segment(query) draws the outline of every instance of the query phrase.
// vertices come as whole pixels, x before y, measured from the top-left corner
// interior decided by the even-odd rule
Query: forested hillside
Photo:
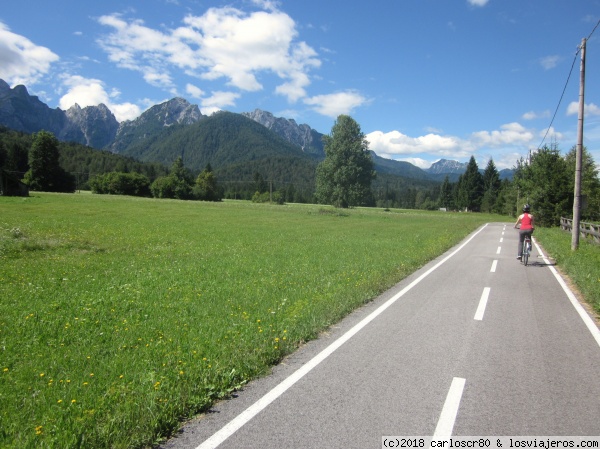
[[[76,177],[78,189],[89,189],[89,179],[95,175],[116,171],[121,172],[135,172],[146,175],[150,181],[168,173],[168,167],[156,162],[149,163],[136,160],[130,157],[115,154],[108,151],[101,151],[79,144],[67,142],[59,142],[60,166]],[[33,139],[32,135],[16,131],[0,126],[0,167],[22,179],[29,168],[28,155]]]
[[[178,156],[182,156],[185,166],[193,171],[199,171],[209,163],[216,169],[235,164],[264,160],[268,158],[280,157],[293,158],[308,162],[314,161],[313,157],[307,155],[298,147],[288,142],[254,121],[241,115],[227,112],[219,112],[194,124],[186,126],[172,126],[164,129],[159,138],[153,138],[135,142],[121,153],[143,161],[155,161],[167,164],[172,163]]]

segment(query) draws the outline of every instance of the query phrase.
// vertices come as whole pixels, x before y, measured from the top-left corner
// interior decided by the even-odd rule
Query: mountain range
[[[295,120],[275,117],[272,113],[258,109],[245,113],[218,112],[210,116],[203,115],[197,106],[182,98],[175,98],[151,107],[134,120],[119,123],[109,109],[103,104],[81,108],[77,103],[67,110],[53,109],[28,92],[25,86],[19,85],[12,88],[0,78],[0,124],[17,131],[32,133],[42,130],[51,131],[60,141],[70,141],[128,156],[147,162],[160,162],[170,166],[177,156],[182,156],[186,167],[199,172],[208,164],[219,171],[236,177],[251,171],[270,169],[269,177],[276,179],[292,179],[301,173],[304,182],[318,162],[325,157],[322,139],[323,135],[305,124],[297,124]],[[382,158],[371,152],[378,174],[404,177],[419,181],[440,182],[447,176],[454,182],[465,171],[467,164],[442,159],[425,171],[407,162]],[[511,173],[502,170],[501,177],[510,177]]]

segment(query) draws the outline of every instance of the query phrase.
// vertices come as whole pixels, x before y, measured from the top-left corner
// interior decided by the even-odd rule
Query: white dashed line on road
[[[474,317],[475,320],[482,320],[488,300],[490,292],[490,287],[485,287],[481,296],[478,307],[476,311],[476,313]]]
[[[452,382],[448,393],[439,419],[433,435],[434,438],[441,437],[450,437],[452,433],[466,381],[467,379],[455,377]]]

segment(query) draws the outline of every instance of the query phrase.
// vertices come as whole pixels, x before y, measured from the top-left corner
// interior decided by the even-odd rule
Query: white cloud
[[[482,7],[486,5],[487,4],[489,0],[467,0],[467,1],[470,5]]]
[[[591,116],[600,116],[600,107],[593,103],[584,104],[584,117]],[[579,115],[579,102],[571,102],[568,106],[567,111],[567,115]]]
[[[116,104],[112,103],[106,105],[114,114],[117,121],[121,122],[127,120],[132,120],[138,117],[142,112],[139,106],[132,103],[127,102],[125,103]]]
[[[542,67],[546,70],[552,69],[552,68],[556,67],[561,58],[557,55],[553,55],[551,56],[547,56],[539,59],[539,61]]]
[[[501,126],[499,130],[487,131],[480,131],[472,134],[467,138],[430,133],[424,136],[414,137],[408,136],[396,130],[388,132],[376,131],[365,135],[369,143],[369,148],[382,157],[409,162],[421,168],[426,168],[432,163],[430,158],[441,158],[466,161],[470,156],[478,154],[476,158],[486,165],[491,157],[499,169],[513,167],[519,155],[538,143],[545,133],[537,133],[517,123],[510,123]],[[563,136],[551,129],[548,134],[559,141]]]
[[[388,157],[404,155],[427,153],[443,157],[467,157],[474,148],[467,142],[452,136],[443,136],[435,134],[428,134],[424,136],[416,137],[410,137],[398,131],[393,131],[386,133],[380,131],[376,131],[365,135],[369,143],[369,148],[379,154]]]
[[[186,93],[190,95],[191,97],[196,98],[201,98],[204,94],[204,93],[201,89],[194,85],[188,83],[186,86]]]
[[[328,117],[335,118],[342,114],[349,114],[356,108],[368,102],[367,98],[356,92],[352,91],[346,91],[332,94],[320,95],[304,99],[304,103],[312,107],[317,112]]]
[[[517,161],[526,154],[525,148],[523,151],[505,151],[497,153],[493,155],[489,154],[485,162],[486,166],[490,158],[492,158],[497,169],[501,170],[504,169],[512,169],[517,165]],[[480,165],[480,168],[485,168],[485,165]]]
[[[227,106],[235,106],[235,100],[239,98],[240,94],[233,92],[229,92],[217,91],[212,93],[211,97],[206,98],[201,100],[201,112],[206,115],[209,115],[214,112],[221,110]]]
[[[157,87],[161,87],[170,88],[171,91],[174,91],[174,84],[171,77],[168,73],[160,73],[153,70],[153,69],[149,68],[143,76],[145,81],[149,84]]]
[[[424,128],[428,133],[441,134],[444,132],[441,129],[429,126],[428,126]]]
[[[291,77],[291,81],[282,84],[276,87],[276,93],[287,97],[289,101],[294,102],[306,96],[306,90],[304,89],[310,82],[310,81],[307,75],[303,73],[298,73]]]
[[[86,79],[80,76],[67,76],[63,82],[64,86],[68,88],[68,92],[62,96],[59,102],[59,108],[65,110],[72,106],[76,103],[82,107],[101,104],[102,103],[106,104],[110,101],[109,96],[105,90],[103,84],[100,80],[92,79]]]
[[[183,21],[183,26],[172,30],[155,30],[146,26],[139,20],[126,21],[118,14],[102,16],[98,22],[113,29],[112,33],[99,40],[99,44],[109,54],[109,59],[121,67],[142,72],[147,82],[154,85],[173,88],[173,71],[178,70],[187,75],[210,81],[225,78],[229,85],[244,91],[257,91],[264,88],[259,79],[260,74],[275,75],[283,81],[275,92],[286,96],[291,101],[296,101],[306,95],[304,89],[310,82],[309,71],[321,64],[315,51],[305,43],[296,41],[297,35],[295,24],[291,17],[277,9],[277,3],[269,0],[254,0],[254,4],[266,10],[248,13],[232,7],[210,8],[201,16],[187,15]]]
[[[549,118],[550,116],[550,111],[546,110],[541,112],[530,111],[523,114],[522,117],[525,120],[533,120],[543,118]]]
[[[473,133],[470,140],[478,147],[497,147],[509,145],[526,145],[533,141],[534,135],[532,131],[525,128],[518,123],[514,122],[500,126],[502,130],[486,131],[481,131]]]
[[[59,102],[59,108],[66,110],[77,103],[80,107],[95,106],[103,103],[112,111],[118,121],[129,120],[133,119],[140,115],[141,110],[137,105],[130,103],[115,103],[111,100],[119,97],[120,93],[118,90],[112,90],[109,95],[106,90],[102,81],[95,79],[89,79],[78,76],[65,75],[62,80],[64,86],[69,90],[66,94],[62,96]]]
[[[36,84],[37,81],[50,70],[51,64],[59,60],[59,56],[54,53],[46,47],[36,45],[28,39],[20,35],[14,33],[4,24],[0,21],[0,78],[5,80],[9,84],[13,85],[17,84],[30,85]]]
[[[261,8],[266,10],[275,11],[278,9],[279,3],[278,1],[270,0],[252,0],[252,3]]]
[[[559,141],[563,138],[563,134],[559,132],[556,131],[554,127],[548,127],[550,128],[543,129],[538,132],[538,138],[542,139],[546,138],[546,141],[552,139],[558,141]]]

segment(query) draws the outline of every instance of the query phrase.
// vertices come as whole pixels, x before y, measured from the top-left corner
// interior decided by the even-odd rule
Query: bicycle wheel
[[[526,241],[523,249],[522,260],[523,258],[523,263],[526,267],[528,265],[529,251],[529,243],[527,242]]]

